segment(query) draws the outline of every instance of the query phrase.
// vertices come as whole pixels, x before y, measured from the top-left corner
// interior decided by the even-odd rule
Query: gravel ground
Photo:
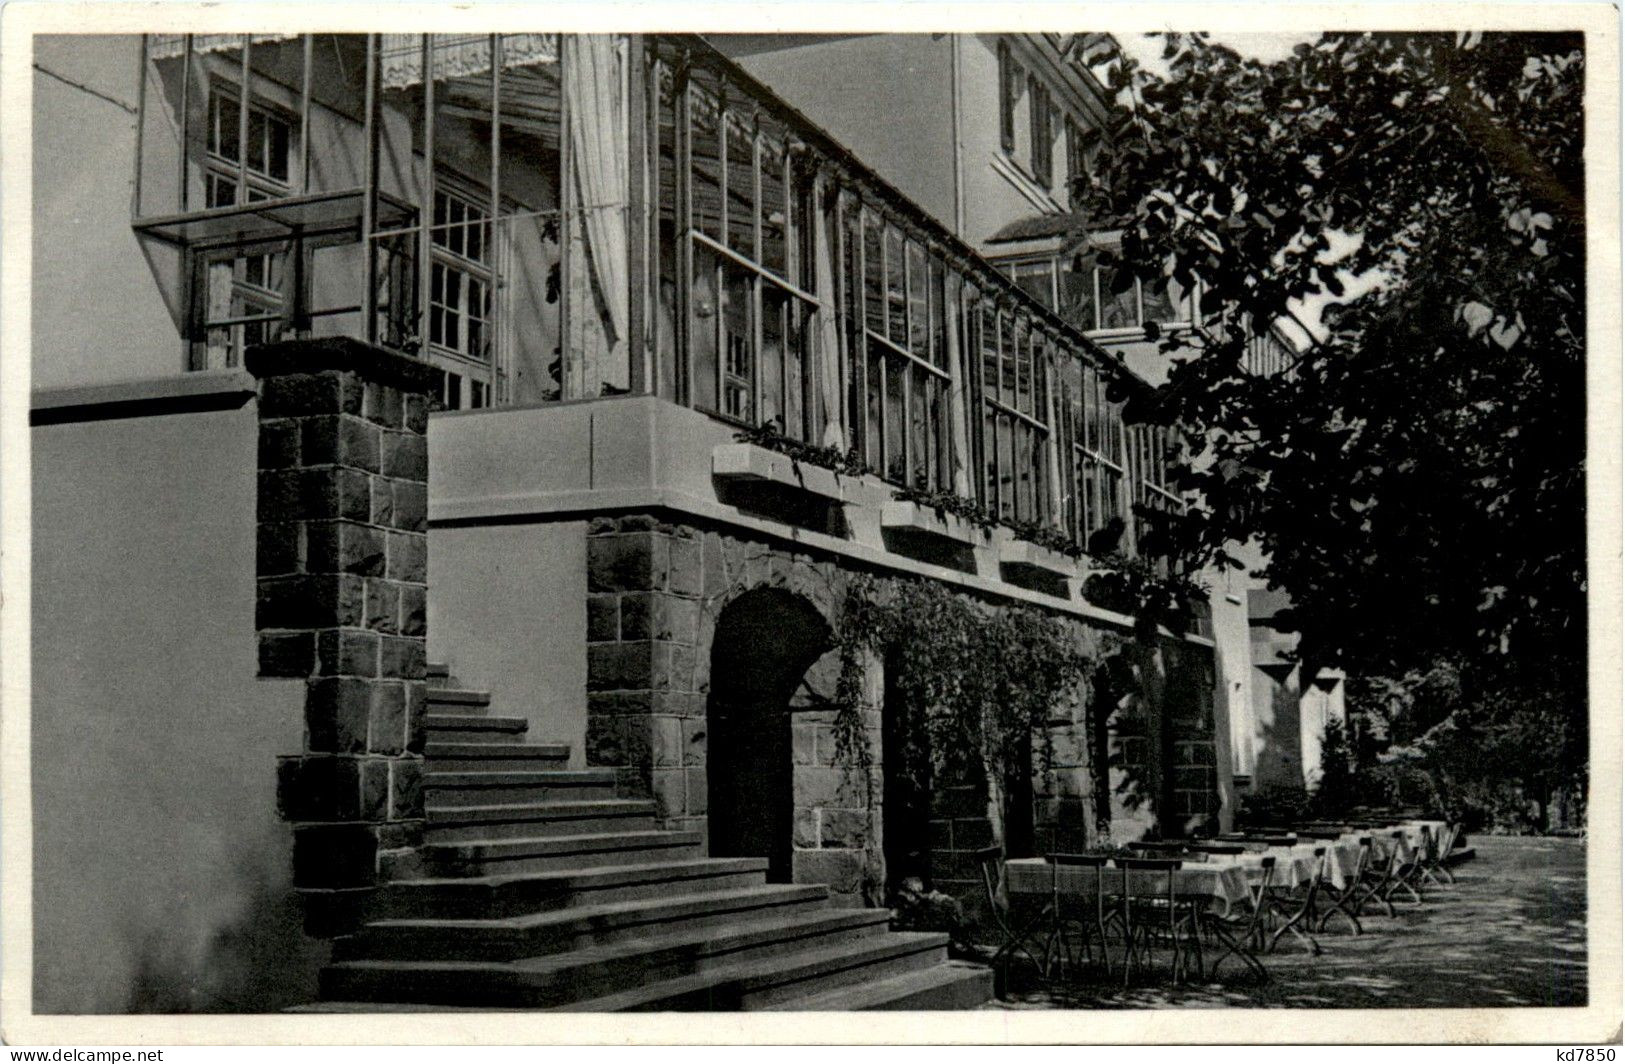
[[[1587,1003],[1585,848],[1581,839],[1473,836],[1477,857],[1453,867],[1459,883],[1425,891],[1423,905],[1396,902],[1398,916],[1362,916],[1366,934],[1354,938],[1336,921],[1331,932],[1318,936],[1325,953],[1317,959],[1285,937],[1276,953],[1263,958],[1272,979],[1259,985],[1232,959],[1223,966],[1220,983],[1174,988],[1150,982],[1124,989],[1120,983],[1082,982],[1048,990],[1017,988],[990,1009],[1078,1008],[1249,1007],[1359,1008],[1581,1006]]]

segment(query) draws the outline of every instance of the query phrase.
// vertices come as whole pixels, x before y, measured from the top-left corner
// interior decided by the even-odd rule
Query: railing
[[[170,109],[179,167],[137,155],[137,230],[177,249],[191,266],[188,325],[193,366],[235,361],[244,345],[276,335],[344,331],[433,360],[448,371],[447,406],[475,406],[653,393],[743,427],[772,424],[791,438],[852,451],[897,489],[971,498],[995,520],[1056,527],[1081,547],[1116,523],[1132,547],[1135,499],[1173,506],[1158,446],[1132,447],[1119,395],[1139,385],[1124,368],[784,102],[697,36],[330,36],[167,40],[143,55],[142,141],[151,147],[169,139],[151,104]],[[170,172],[168,212],[144,204],[141,176]]]

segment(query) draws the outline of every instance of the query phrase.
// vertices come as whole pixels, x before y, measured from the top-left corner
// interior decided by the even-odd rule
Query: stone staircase
[[[992,972],[983,966],[947,961],[945,935],[888,931],[888,911],[834,907],[823,885],[769,884],[766,858],[707,858],[701,833],[660,830],[652,802],[619,797],[610,770],[568,768],[568,747],[524,742],[526,720],[490,714],[488,694],[455,687],[443,666],[431,665],[425,787],[427,826],[424,846],[388,868],[371,916],[356,933],[338,940],[320,981],[321,1001],[306,1010],[321,1012],[528,1009],[575,1011],[949,1009],[977,1007],[992,997]]]

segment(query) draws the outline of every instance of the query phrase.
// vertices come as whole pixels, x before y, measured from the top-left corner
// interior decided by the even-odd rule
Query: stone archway
[[[712,641],[707,720],[708,835],[711,855],[768,857],[770,881],[790,882],[793,870],[794,768],[791,737],[791,699],[809,668],[830,648],[832,633],[817,609],[805,598],[782,588],[760,587],[737,596],[718,616]]]

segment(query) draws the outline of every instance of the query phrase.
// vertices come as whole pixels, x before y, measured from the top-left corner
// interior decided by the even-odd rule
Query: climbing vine
[[[1075,696],[1094,664],[1065,620],[1035,608],[983,603],[934,581],[860,576],[850,581],[835,630],[840,662],[834,726],[837,756],[848,771],[860,771],[874,806],[869,724],[880,710],[866,684],[868,662],[877,658],[886,663],[886,712],[899,714],[900,749],[888,750],[889,771],[898,771],[923,790],[934,780],[981,768],[990,780],[1002,781],[1037,734],[1046,740],[1035,753],[1047,759],[1048,724]]]

